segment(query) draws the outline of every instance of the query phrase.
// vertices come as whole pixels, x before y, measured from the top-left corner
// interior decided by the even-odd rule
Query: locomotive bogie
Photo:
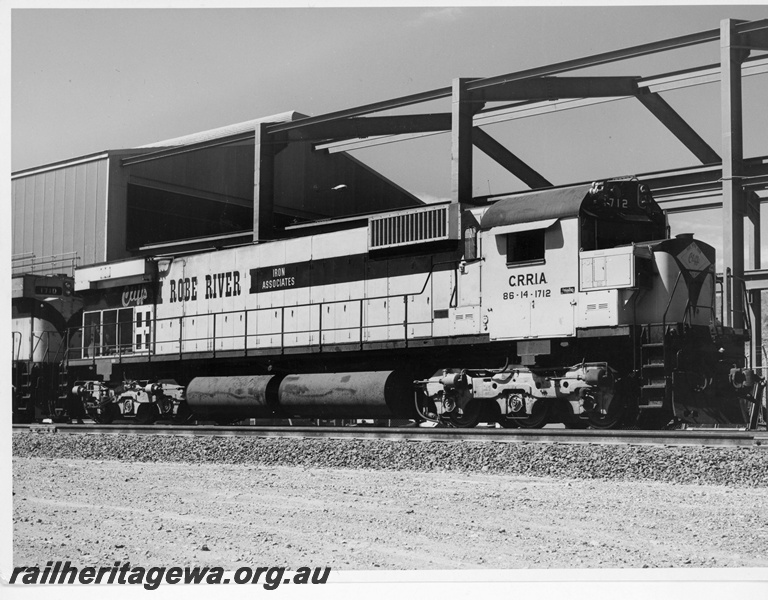
[[[539,412],[551,413],[556,408],[576,422],[595,416],[609,415],[615,393],[615,372],[605,363],[588,363],[570,367],[564,372],[539,372],[526,368],[505,369],[493,373],[468,370],[457,371],[445,370],[426,380],[416,382],[423,392],[423,398],[433,405],[439,418],[450,422],[455,413],[466,411],[471,402],[479,403],[498,419],[507,420],[507,425],[516,424],[523,426]]]
[[[85,414],[97,422],[106,424],[110,423],[116,418],[128,418],[147,425],[160,418],[172,418],[180,414],[179,409],[184,399],[184,387],[172,383],[140,381],[127,381],[116,387],[112,387],[103,381],[95,380],[77,381],[72,389],[72,394],[81,401]]]

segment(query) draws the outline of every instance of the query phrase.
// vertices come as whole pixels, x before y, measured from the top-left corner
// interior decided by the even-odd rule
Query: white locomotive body
[[[481,208],[442,204],[288,229],[286,239],[180,255],[147,257],[77,270],[75,287],[84,299],[83,327],[72,336],[66,366],[73,380],[115,387],[125,381],[172,382],[186,391],[172,396],[192,411],[225,420],[245,417],[428,418],[470,427],[481,420],[533,428],[557,420],[576,426],[613,427],[643,419],[656,426],[674,418],[688,423],[741,422],[739,394],[728,382],[731,369],[744,367],[743,336],[718,326],[715,311],[715,249],[687,235],[668,240],[666,217],[643,185],[628,180],[540,191],[502,198]],[[79,393],[93,410],[96,405],[81,382]]]

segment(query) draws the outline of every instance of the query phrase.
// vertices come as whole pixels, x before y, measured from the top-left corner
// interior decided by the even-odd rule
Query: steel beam
[[[309,117],[291,122],[274,124],[268,128],[268,133],[275,133],[303,127],[320,123],[328,123],[352,117],[356,117],[374,113],[450,97],[452,90],[450,86],[429,91],[388,100],[339,111],[328,113],[314,117]]]
[[[676,193],[681,189],[685,190],[695,188],[702,191],[721,190],[723,173],[720,165],[705,166],[642,174],[637,174],[638,178],[649,185],[655,196]],[[760,189],[768,188],[768,157],[754,157],[742,161],[745,186]]]
[[[768,269],[760,269],[756,270],[751,270],[745,271],[745,286],[748,291],[761,290],[768,290]]]
[[[762,20],[749,23],[743,25],[739,28],[740,42],[743,47],[761,50],[768,50],[768,20]]]
[[[637,77],[537,77],[500,83],[490,87],[484,87],[472,92],[471,98],[488,102],[499,101],[530,100],[551,100],[565,98],[584,98],[630,96],[637,94]]]
[[[374,136],[407,134],[425,132],[447,131],[451,129],[451,113],[435,113],[414,115],[374,117],[356,117],[330,123],[317,123],[292,129],[287,132],[289,141],[324,141],[363,138]]]
[[[590,56],[491,78],[475,79],[479,83],[471,85],[470,90],[477,90],[510,81],[556,74],[656,53],[700,44],[717,40],[719,36],[719,30],[715,29],[622,49]],[[448,97],[452,95],[452,88],[440,88],[417,94],[400,97],[389,100],[299,120],[289,123],[278,124],[269,129],[270,133],[285,131],[312,123],[326,122],[373,113]]]
[[[509,105],[480,111],[475,117],[474,122],[475,126],[482,126],[552,113],[581,108],[609,102],[623,100],[632,96],[621,97],[564,99],[556,101],[549,100],[516,102]],[[656,93],[720,82],[720,65],[709,65],[702,67],[669,73],[638,79],[637,84],[640,94],[644,91]],[[351,141],[331,142],[318,144],[315,148],[334,152],[354,150],[435,135],[436,132],[381,136],[359,141]],[[768,57],[760,56],[746,60],[742,67],[742,78],[768,74]]]
[[[665,51],[687,47],[717,40],[719,36],[719,29],[715,29],[650,43],[562,62],[546,66],[479,80],[469,85],[469,90],[474,91],[503,83],[534,77],[553,75],[575,70],[638,57]]]
[[[532,189],[547,187],[551,187],[553,184],[512,153],[504,146],[487,133],[478,127],[474,127],[472,131],[472,141],[475,146],[510,172]]]
[[[576,70],[700,44],[718,40],[720,36],[720,29],[714,29],[594,55],[494,77],[469,80],[468,89],[474,91],[500,84],[536,77],[549,76]],[[453,91],[452,87],[446,87],[334,112],[314,117],[309,117],[291,122],[272,125],[268,130],[269,134],[284,131],[316,123],[329,122],[356,116],[360,116],[449,97]],[[747,33],[762,30],[768,20],[763,20],[737,25]]]
[[[691,151],[702,164],[717,163],[721,161],[720,157],[696,132],[660,95],[653,93],[639,93],[636,97],[661,123]]]

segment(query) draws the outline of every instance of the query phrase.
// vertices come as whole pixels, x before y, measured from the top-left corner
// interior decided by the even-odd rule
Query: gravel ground
[[[413,441],[260,438],[70,434],[13,433],[13,455],[21,457],[82,458],[147,462],[170,462],[250,464],[354,469],[477,472],[541,477],[646,481],[763,487],[768,486],[768,447],[737,448],[680,446],[663,447],[651,446],[477,442],[473,443]]]
[[[445,569],[707,567],[768,567],[768,529],[763,515],[768,514],[768,453],[763,449],[600,446],[532,444],[410,442],[76,435],[14,433],[14,564],[43,564],[48,560],[68,560],[81,565],[108,564],[119,559],[137,565],[213,565],[233,569],[243,565],[330,566],[339,569]]]

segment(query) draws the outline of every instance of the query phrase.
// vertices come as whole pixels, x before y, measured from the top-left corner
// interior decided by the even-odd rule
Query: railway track
[[[375,427],[357,426],[335,427],[297,426],[225,426],[203,425],[148,425],[122,424],[100,425],[84,423],[80,424],[13,424],[13,431],[24,431],[45,433],[120,435],[207,436],[315,438],[344,439],[373,439],[411,441],[433,441],[454,442],[459,441],[513,443],[594,444],[682,446],[768,447],[768,431],[749,431],[730,429],[703,429],[664,431],[622,430],[608,432],[597,430],[537,429],[516,429],[474,428],[476,429]]]

